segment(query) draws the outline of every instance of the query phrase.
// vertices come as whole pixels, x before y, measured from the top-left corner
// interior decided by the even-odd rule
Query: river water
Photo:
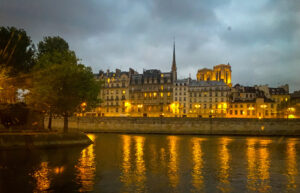
[[[0,193],[37,192],[163,192],[274,192],[300,192],[300,138],[248,137],[172,135],[140,135],[118,134],[88,134],[95,143],[86,147],[73,147],[54,149],[0,151]]]

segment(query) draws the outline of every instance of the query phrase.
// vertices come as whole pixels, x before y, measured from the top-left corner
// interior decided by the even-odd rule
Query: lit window
[[[125,94],[127,92],[124,90],[123,89],[122,94]]]
[[[167,96],[170,97],[170,92],[169,93],[168,91]]]
[[[163,93],[161,91],[160,96],[163,97]]]
[[[156,97],[157,95],[156,91],[155,93],[154,91],[153,96]]]
[[[161,86],[161,90],[165,89],[164,88],[162,84]]]

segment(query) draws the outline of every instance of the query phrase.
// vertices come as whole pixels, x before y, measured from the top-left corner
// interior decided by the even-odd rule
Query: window
[[[241,103],[240,108],[243,108],[243,105]]]
[[[122,94],[125,94],[127,92],[124,90],[123,89]]]
[[[240,109],[240,114],[243,115],[244,114],[242,109],[241,111]]]
[[[236,111],[235,109],[235,115],[239,114],[238,113],[237,109]]]
[[[230,115],[232,115],[232,110],[230,110]]]
[[[160,95],[162,99],[163,96],[163,93],[161,91]]]
[[[167,96],[170,97],[170,92],[169,93],[168,91]]]
[[[247,110],[247,114],[249,117],[250,113],[250,110]]]

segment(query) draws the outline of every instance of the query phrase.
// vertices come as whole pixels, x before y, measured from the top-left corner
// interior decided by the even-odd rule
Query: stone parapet
[[[279,136],[296,135],[300,136],[300,119],[295,119],[291,120],[285,119],[248,119],[226,118],[169,118],[165,117],[161,118],[148,118],[120,117],[73,117],[69,119],[69,127],[71,131],[96,132],[108,132],[131,133],[142,133],[185,134],[221,135],[272,135]],[[53,119],[52,127],[56,129],[63,129],[63,119]]]

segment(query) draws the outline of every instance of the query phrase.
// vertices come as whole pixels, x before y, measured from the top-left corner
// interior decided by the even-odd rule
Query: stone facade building
[[[292,115],[294,108],[287,108],[283,109],[282,105],[290,100],[289,90],[287,85],[276,88],[271,88],[266,85],[260,86],[242,86],[238,84],[232,87],[231,76],[231,66],[224,64],[217,65],[210,69],[205,68],[198,70],[196,81],[189,78],[177,80],[177,69],[175,53],[175,44],[174,42],[172,66],[170,72],[162,72],[157,69],[144,70],[141,74],[131,69],[128,71],[122,71],[118,69],[114,72],[107,71],[107,72],[100,71],[96,77],[102,83],[102,87],[99,97],[101,100],[101,105],[95,109],[96,116],[105,116],[160,117],[200,117],[209,118],[221,117],[234,118],[281,118]]]
[[[200,81],[222,81],[226,83],[227,85],[231,87],[232,86],[231,79],[231,67],[229,63],[227,65],[225,64],[220,64],[213,67],[213,69],[206,69],[208,68],[199,69],[197,73],[197,80]]]
[[[99,72],[98,79],[102,84],[102,88],[100,92],[99,96],[102,101],[101,100],[101,105],[96,110],[97,114],[101,116],[128,116],[129,110],[129,87],[130,79],[131,75],[138,73],[133,70],[134,69],[129,69],[129,71],[122,71],[118,69],[115,70],[117,71],[113,72],[108,71],[105,73],[102,71]]]
[[[275,102],[269,97],[267,95],[262,89],[260,89],[256,86],[252,87],[246,86],[242,86],[238,84],[231,88],[230,104],[227,115],[228,118],[277,118],[276,113]]]
[[[229,100],[230,88],[227,84],[222,81],[191,81],[189,85],[189,117],[225,117],[227,112],[228,104]]]

